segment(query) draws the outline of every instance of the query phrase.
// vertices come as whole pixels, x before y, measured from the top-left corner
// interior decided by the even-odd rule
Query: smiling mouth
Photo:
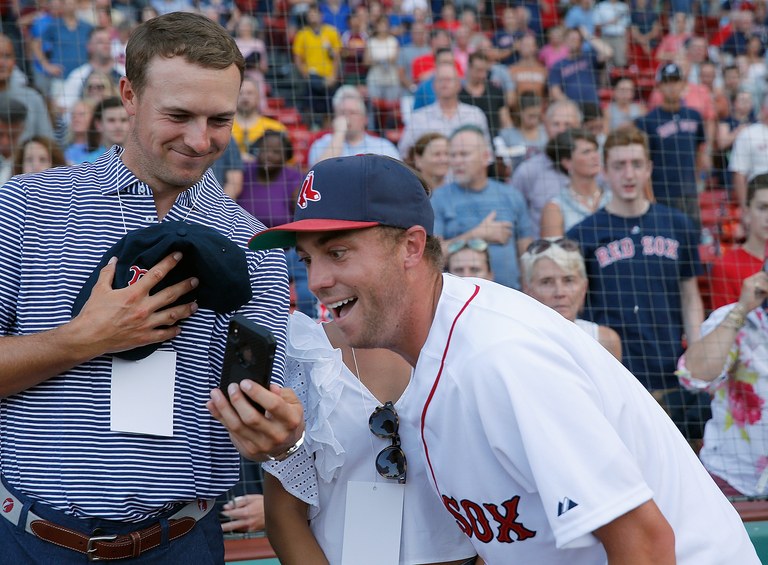
[[[357,298],[353,296],[344,299],[337,302],[326,304],[327,308],[333,313],[334,318],[339,319],[345,316],[348,311],[356,304]]]

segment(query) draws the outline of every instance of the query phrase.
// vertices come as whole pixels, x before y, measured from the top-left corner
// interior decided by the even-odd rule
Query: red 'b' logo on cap
[[[321,194],[313,188],[314,176],[314,171],[309,171],[309,172],[303,182],[297,201],[297,205],[302,209],[306,208],[308,201],[319,201],[321,197]]]
[[[14,501],[9,497],[4,500],[2,505],[2,509],[4,513],[8,513],[11,512],[14,506]]]

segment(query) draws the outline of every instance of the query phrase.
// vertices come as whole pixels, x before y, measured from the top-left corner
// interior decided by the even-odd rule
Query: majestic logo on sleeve
[[[475,537],[479,542],[488,543],[495,539],[498,543],[512,543],[516,541],[523,541],[535,536],[536,532],[528,529],[518,520],[519,516],[517,509],[520,497],[515,496],[504,502],[501,506],[491,503],[480,504],[467,500],[458,501],[454,498],[443,495],[442,498],[444,506],[452,514],[463,533],[469,537]]]
[[[563,500],[558,503],[558,509],[557,516],[559,517],[561,516],[570,510],[577,506],[579,504],[568,498],[566,496]]]
[[[300,208],[305,209],[307,205],[308,201],[319,201],[321,198],[321,194],[313,188],[314,180],[314,170],[309,171],[302,184],[302,186],[298,195],[297,204]]]

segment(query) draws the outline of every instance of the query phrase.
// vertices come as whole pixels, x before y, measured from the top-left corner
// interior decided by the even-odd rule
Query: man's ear
[[[405,268],[412,268],[419,264],[424,255],[427,240],[427,236],[425,228],[421,226],[414,226],[406,230],[403,243],[405,251],[404,264]]]
[[[125,77],[121,77],[119,85],[120,96],[130,118],[136,113],[135,104],[136,93],[132,86],[130,81]]]

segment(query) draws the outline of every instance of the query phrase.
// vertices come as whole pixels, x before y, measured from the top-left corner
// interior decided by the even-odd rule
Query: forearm
[[[692,277],[681,282],[682,313],[684,329],[688,343],[691,344],[700,339],[700,329],[704,319],[704,309],[700,294],[698,290],[698,282],[696,278]]]
[[[650,500],[604,526],[595,530],[594,534],[604,546],[608,559],[608,565],[672,565],[676,564],[674,531],[654,502]]]
[[[280,561],[284,565],[326,565],[328,562],[309,526],[307,515],[307,504],[299,500],[287,492],[279,481],[266,471],[264,477],[265,514],[268,539]]]
[[[319,156],[315,162],[318,162],[327,159],[341,156],[344,144],[345,134],[343,133],[333,133],[330,142],[324,151]]]
[[[602,61],[606,60],[613,55],[613,49],[606,42],[601,39],[594,36],[591,36],[588,41],[598,55],[598,59]]]
[[[724,321],[715,329],[704,337],[690,345],[685,353],[685,367],[692,377],[698,380],[710,382],[717,378],[723,371],[736,336],[738,330],[733,322],[728,322],[728,316]]]
[[[231,197],[234,201],[238,198],[242,191],[243,185],[243,170],[230,170],[226,172],[226,181],[223,189],[224,193]]]
[[[294,56],[294,64],[296,68],[300,75],[304,77],[308,77],[309,73],[308,67],[305,63],[304,59],[299,56]]]
[[[543,209],[540,222],[540,234],[542,238],[551,237],[558,237],[564,234],[563,216],[559,206],[552,202],[548,202]]]
[[[737,203],[742,209],[746,209],[747,182],[746,175],[738,172],[733,172],[732,180],[733,180],[734,193]]]
[[[0,339],[0,397],[5,397],[25,390],[91,359],[103,353],[90,344],[77,339],[77,331],[70,323],[52,330],[24,336],[5,336]]]
[[[716,146],[719,151],[724,151],[730,148],[733,144],[738,133],[736,130],[731,131],[726,127],[722,127],[722,123],[718,129],[716,137]]]
[[[567,98],[564,92],[560,86],[556,85],[552,85],[550,88],[550,96],[553,100],[560,101],[566,100]]]

